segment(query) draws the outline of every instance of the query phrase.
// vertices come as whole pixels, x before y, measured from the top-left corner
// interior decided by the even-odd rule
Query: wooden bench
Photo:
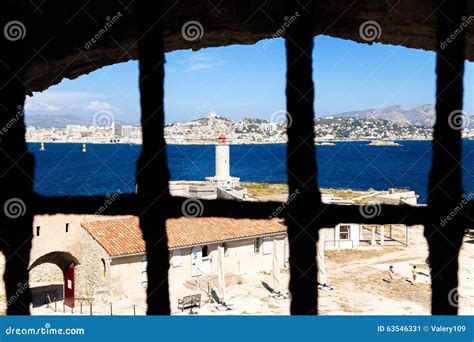
[[[184,311],[184,310],[196,308],[200,308],[201,300],[201,294],[197,294],[195,295],[191,295],[183,297],[183,299],[178,299],[178,310]]]

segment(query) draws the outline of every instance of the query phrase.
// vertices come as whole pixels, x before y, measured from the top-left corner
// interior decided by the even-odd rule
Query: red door
[[[74,307],[75,300],[74,299],[74,286],[75,288],[74,279],[74,270],[75,264],[72,263],[69,267],[66,273],[64,280],[64,304],[72,308]]]

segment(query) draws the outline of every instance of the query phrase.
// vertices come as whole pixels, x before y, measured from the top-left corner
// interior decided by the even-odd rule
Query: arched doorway
[[[35,260],[29,267],[30,277],[30,288],[32,296],[33,307],[41,306],[53,301],[57,301],[64,300],[64,304],[70,307],[74,307],[75,288],[74,269],[80,262],[71,253],[58,251],[46,254]]]

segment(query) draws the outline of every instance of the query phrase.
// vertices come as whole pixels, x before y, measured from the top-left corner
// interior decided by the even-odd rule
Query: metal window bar
[[[460,1],[438,1],[437,47],[436,70],[437,79],[436,88],[436,120],[433,137],[433,148],[432,165],[429,182],[429,190],[428,203],[430,210],[430,219],[425,228],[425,235],[428,241],[432,268],[432,314],[439,315],[456,315],[459,309],[450,299],[453,295],[453,291],[457,291],[458,281],[458,255],[461,247],[466,226],[456,214],[447,224],[442,224],[442,220],[450,216],[463,201],[463,196],[461,167],[462,155],[461,128],[453,121],[459,119],[463,103],[463,84],[465,31],[461,29],[462,23],[467,17],[466,0]],[[442,48],[442,45],[453,33],[461,31],[458,37]]]
[[[31,301],[30,291],[28,290],[28,263],[31,249],[33,214],[31,199],[32,195],[34,162],[32,156],[28,153],[25,138],[25,129],[23,113],[25,98],[25,89],[22,79],[22,71],[24,67],[23,41],[10,41],[4,33],[0,38],[0,123],[2,130],[0,137],[0,182],[1,190],[0,197],[2,212],[0,219],[0,245],[6,261],[4,277],[6,292],[8,315],[28,315]],[[0,27],[4,28],[6,24],[14,20],[20,20],[25,22],[23,7],[23,2],[13,1],[1,1],[0,6]],[[24,214],[18,216],[17,209]]]
[[[157,1],[137,0],[138,40],[139,64],[140,73],[141,118],[143,141],[141,155],[137,164],[137,195],[145,206],[144,210],[140,212],[139,219],[146,246],[148,283],[147,290],[147,314],[170,314],[170,307],[168,283],[168,271],[169,267],[166,228],[166,213],[163,204],[169,201],[169,174],[166,155],[166,144],[164,138],[164,67],[165,59],[163,43],[162,24],[164,16],[163,1]]]
[[[286,222],[290,246],[290,280],[289,289],[292,294],[291,309],[291,314],[304,315],[317,314],[317,279],[316,246],[318,232],[316,226],[317,213],[312,208],[321,206],[321,197],[317,184],[317,170],[314,140],[314,86],[312,78],[312,61],[313,39],[312,29],[313,5],[313,0],[300,2],[291,0],[286,0],[285,5],[285,14],[289,19],[297,13],[301,14],[288,28],[285,40],[287,61],[286,90],[288,123],[287,128],[288,141],[287,146],[287,163],[289,192],[298,196],[290,203]]]
[[[383,204],[380,215],[370,218],[363,217],[359,206],[322,205],[317,187],[314,145],[311,144],[313,87],[311,77],[311,1],[300,6],[298,24],[288,30],[286,39],[288,63],[288,82],[287,87],[288,107],[293,123],[289,128],[288,165],[290,191],[300,190],[302,196],[278,215],[287,220],[293,244],[291,259],[292,264],[291,289],[293,293],[292,314],[316,314],[317,293],[315,287],[316,268],[300,255],[295,246],[307,248],[312,252],[305,255],[316,255],[314,239],[318,228],[346,222],[356,222],[373,224],[402,223],[408,225],[425,224],[433,270],[433,314],[456,314],[458,309],[448,304],[448,295],[457,285],[457,255],[462,239],[463,227],[473,223],[467,213],[473,212],[474,205],[472,201],[462,207],[455,219],[443,228],[439,228],[439,219],[450,213],[462,194],[460,166],[461,154],[460,133],[447,125],[447,118],[451,112],[462,108],[462,75],[464,59],[462,35],[444,49],[439,49],[437,57],[437,121],[434,134],[433,167],[430,178],[429,207],[392,206]],[[138,194],[123,195],[107,208],[103,215],[119,215],[130,214],[140,216],[140,223],[146,242],[149,264],[148,314],[169,314],[168,284],[166,279],[168,264],[165,229],[165,217],[179,217],[183,215],[180,209],[186,198],[170,197],[168,187],[169,174],[166,165],[165,145],[163,137],[163,53],[160,4],[149,4],[141,0],[138,7],[141,103],[142,107],[143,149],[137,168]],[[24,108],[25,92],[22,76],[24,66],[23,41],[11,42],[0,36],[0,124],[5,125],[14,117],[18,117],[18,124],[0,136],[1,204],[12,198],[21,198],[27,209],[25,215],[14,221],[1,214],[0,246],[7,260],[4,276],[7,298],[18,295],[17,300],[8,302],[7,314],[28,314],[31,301],[29,291],[16,292],[19,283],[28,284],[27,269],[31,245],[32,221],[33,215],[50,214],[88,214],[97,212],[107,197],[47,197],[32,193],[34,162],[25,145],[23,114],[18,115],[18,108]],[[206,209],[201,216],[265,219],[283,203],[251,203],[217,200],[203,202]],[[440,2],[438,9],[438,46],[458,27],[465,11],[465,2]],[[0,26],[11,20],[24,20],[21,2],[4,1],[0,3]],[[290,15],[298,6],[288,0],[286,10]],[[317,223],[308,222],[308,213],[317,218]],[[298,232],[306,235],[306,239],[298,239]],[[446,242],[447,236],[453,245]]]

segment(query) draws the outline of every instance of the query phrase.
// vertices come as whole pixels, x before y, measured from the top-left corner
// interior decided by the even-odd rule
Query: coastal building
[[[122,137],[122,123],[117,121],[113,121],[112,126],[112,137],[114,138],[118,138]]]
[[[108,218],[99,216],[58,215],[54,216],[36,216],[33,223],[34,232],[29,269],[34,306],[41,306],[49,302],[64,300],[65,305],[72,306],[79,302],[106,303],[125,298],[144,298],[144,292],[147,282],[145,246],[137,217],[132,216]],[[166,232],[168,240],[170,289],[180,288],[185,293],[218,286],[220,273],[229,287],[247,276],[258,276],[259,272],[279,272],[288,265],[289,247],[286,227],[281,219],[260,220],[193,217],[184,217],[167,219]],[[411,245],[407,227],[403,225],[366,225],[354,223],[341,223],[333,227],[320,229],[319,249],[323,250],[338,249],[364,249]],[[416,204],[416,195],[412,192],[391,191],[371,193],[367,206],[376,206],[382,203],[397,205]],[[323,202],[348,206],[352,202],[333,196],[324,195]]]
[[[232,189],[240,186],[240,182],[239,184],[240,178],[230,176],[230,146],[226,139],[225,135],[220,135],[218,138],[218,142],[215,147],[215,176],[206,178],[207,182],[211,185],[227,189]]]
[[[57,215],[35,217],[34,224],[35,228],[29,270],[34,306],[41,306],[50,302],[65,300],[66,305],[73,306],[80,302],[86,303],[103,304],[126,298],[143,298],[147,282],[145,245],[137,216],[128,216],[109,218],[95,216]],[[193,217],[167,219],[166,229],[169,253],[169,274],[170,288],[191,292],[218,286],[220,269],[224,270],[225,283],[231,286],[244,277],[256,277],[261,272],[278,274],[288,267],[289,247],[286,227],[281,219],[261,220]],[[319,248],[324,250],[356,248],[360,249],[381,248],[385,245],[404,245],[404,234],[406,227],[401,225],[371,226],[356,224],[340,224],[332,228],[323,228],[320,232]]]
[[[379,225],[367,225],[351,223],[342,223],[333,227],[320,229],[319,233],[319,237],[322,241],[322,245],[326,250],[343,249],[356,249],[360,247],[365,247],[376,246],[380,247],[387,246],[410,246],[410,240],[407,226],[401,224]]]
[[[222,133],[218,138],[215,147],[215,176],[210,177],[206,177],[206,181],[201,183],[193,181],[192,183],[181,181],[176,181],[170,182],[170,193],[175,196],[179,196],[203,199],[228,199],[240,201],[256,201],[248,195],[247,189],[241,186],[239,178],[230,176],[230,145],[226,138]]]
[[[51,302],[64,300],[67,306],[73,306],[80,302],[106,303],[123,298],[143,297],[147,283],[145,246],[137,217],[101,218],[97,216],[58,215],[56,216],[36,216],[34,223],[35,229],[29,269],[30,273],[30,285],[34,299],[34,306],[41,306]],[[229,285],[238,280],[240,276],[262,272],[271,272],[275,266],[279,270],[287,266],[288,254],[288,244],[285,227],[280,219],[264,220],[213,218],[194,218],[183,217],[175,219],[168,219],[166,227],[168,242],[170,267],[169,272],[170,281],[176,287],[194,288],[203,284],[216,286],[219,264],[223,267],[226,281]],[[223,259],[218,260],[220,247],[223,253]]]
[[[224,133],[227,138],[238,144],[273,143],[283,143],[287,141],[286,129],[285,125],[260,119],[252,119],[246,118],[237,122],[219,115],[215,112],[210,112],[207,116],[189,121],[166,124],[164,128],[165,140],[171,144],[208,144],[214,142],[214,137]],[[392,140],[419,140],[432,139],[432,125],[402,124],[395,121],[390,121],[369,117],[319,117],[314,120],[315,141],[366,141],[387,139]],[[27,142],[53,141],[84,142],[79,132],[88,132],[93,135],[87,141],[101,143],[141,143],[140,127],[131,126],[116,122],[110,126],[102,127],[97,126],[67,125],[67,127],[45,127],[35,130],[29,130],[27,136]],[[463,131],[463,138],[473,138],[474,131],[473,127],[466,127]],[[55,123],[44,123],[49,126]],[[100,134],[96,134],[97,130],[101,130]]]
[[[410,239],[408,227],[402,224],[378,225],[368,225],[353,223],[342,223],[333,227],[320,229],[320,239],[324,241],[324,247],[327,249],[349,249],[366,246],[403,245],[410,246]],[[363,204],[361,211],[367,215],[376,215],[380,212],[382,204],[399,205],[406,205],[417,206],[418,195],[413,191],[398,191],[394,189],[389,189],[389,191],[370,192],[366,195],[361,196],[354,199],[344,199],[333,195],[323,194],[322,199],[323,203],[346,205]]]
[[[272,271],[274,255],[277,252],[279,262],[277,266],[280,270],[285,267],[288,257],[286,227],[278,220],[237,220],[222,218],[192,218],[183,217],[176,219],[169,219],[166,226],[167,232],[170,264],[169,273],[170,282],[179,286],[198,287],[204,284],[211,287],[217,286],[218,264],[222,263],[227,283],[231,283],[243,275]],[[94,292],[109,293],[111,300],[142,292],[147,283],[145,246],[137,217],[126,217],[124,218],[81,223],[84,234],[84,242],[95,256],[95,260],[89,258],[84,266],[88,269],[98,268],[96,274],[106,274],[101,280],[96,276]],[[224,258],[218,261],[218,248],[223,248]],[[106,261],[105,269],[101,272],[102,260]]]
[[[137,139],[140,137],[141,131],[140,127],[136,126],[128,125],[123,125],[121,134],[123,138]]]

